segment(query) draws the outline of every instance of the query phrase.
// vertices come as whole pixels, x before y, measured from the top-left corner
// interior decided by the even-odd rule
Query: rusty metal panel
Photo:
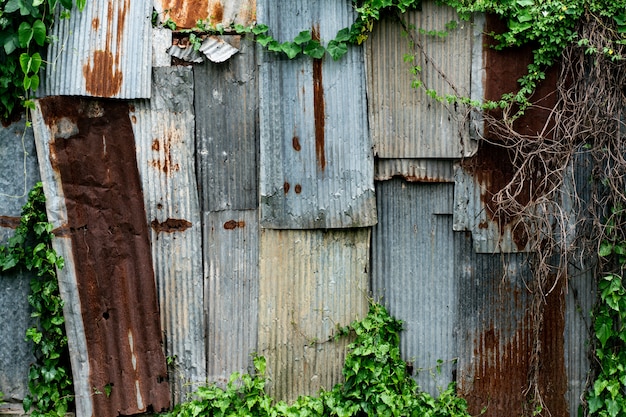
[[[440,182],[447,183],[454,182],[453,160],[437,159],[376,159],[375,164],[375,181],[382,181],[396,177],[402,178],[410,182]]]
[[[313,60],[308,57],[288,60],[263,50],[259,54],[261,60],[259,77],[261,154],[260,175],[261,209],[261,226],[269,228],[290,229],[359,227],[376,224],[376,217],[373,178],[373,160],[367,122],[365,81],[362,48],[349,48],[348,53],[337,62],[327,57],[322,60]],[[275,30],[272,34],[279,41],[292,40],[301,30],[312,30],[314,37],[324,40],[334,38],[338,30],[350,25],[356,16],[350,3],[327,0],[317,2],[301,1],[265,1],[258,2],[258,19]]]
[[[31,344],[25,341],[25,331],[32,323],[27,297],[30,292],[29,282],[32,274],[25,271],[0,272],[0,326],[2,333],[0,340],[0,392],[4,392],[4,400],[13,408],[21,408],[21,402],[28,391],[27,377],[29,366],[34,360]],[[39,179],[38,166],[32,129],[25,128],[25,118],[0,128],[0,245],[6,245],[20,222],[21,208],[27,200],[27,193]]]
[[[204,212],[204,255],[207,266],[205,272],[207,283],[207,336],[208,380],[222,385],[226,383],[232,372],[247,373],[251,368],[251,354],[257,351],[259,288],[259,241],[258,210]]]
[[[154,0],[154,7],[164,19],[171,18],[177,25],[178,29],[192,28],[196,26],[198,20],[209,21],[211,25],[227,28],[234,24],[240,24],[246,26],[252,25],[256,20],[256,0],[195,0],[191,1],[179,0]]]
[[[459,282],[459,336],[458,393],[468,401],[470,414],[475,415],[483,410],[486,417],[508,415],[514,410],[522,411],[527,404],[525,393],[529,386],[530,360],[533,349],[535,319],[532,314],[532,296],[528,290],[527,283],[531,278],[528,255],[523,253],[513,254],[475,254],[470,233],[455,233],[456,249],[455,277]],[[539,387],[550,415],[561,416],[568,415],[568,407],[566,399],[567,383],[564,348],[565,344],[565,294],[563,285],[558,285],[545,299],[543,327],[539,335],[541,345]]]
[[[482,91],[472,91],[479,83],[472,84],[472,74],[480,75],[482,44],[482,22],[479,15],[475,22],[460,21],[454,9],[429,0],[422,3],[422,10],[408,12],[404,16],[407,25],[414,25],[418,55],[414,62],[405,62],[404,55],[412,53],[409,44],[410,40],[403,32],[403,27],[397,19],[383,19],[375,26],[372,34],[365,44],[369,119],[375,154],[382,158],[459,158],[469,156],[475,152],[476,142],[470,134],[470,119],[464,107],[439,103],[426,95],[423,89],[410,88],[414,77],[410,70],[415,64],[422,68],[421,76],[426,88],[435,90],[439,95],[452,94],[459,96],[482,98]],[[446,30],[446,24],[454,19],[459,25],[445,37],[431,36],[418,31]]]
[[[49,63],[46,68],[39,94],[43,96],[72,95],[119,98],[148,98],[150,94],[150,70],[152,59],[152,46],[150,41],[152,34],[151,20],[152,4],[146,1],[116,0],[87,1],[83,12],[72,12],[70,19],[56,19],[50,34],[58,40],[52,43],[48,50]]]
[[[137,162],[141,178],[147,218],[146,223],[152,227],[150,232],[153,263],[156,277],[166,355],[171,358],[169,369],[171,390],[174,402],[185,401],[186,395],[206,380],[205,327],[202,268],[202,258],[198,255],[202,250],[202,231],[200,209],[195,171],[194,110],[193,73],[190,67],[174,66],[153,69],[153,86],[152,99],[137,101],[131,108],[130,115],[136,139]]]
[[[341,230],[280,231],[267,229],[261,230],[260,247],[259,339],[258,353],[266,357],[268,373],[271,380],[269,390],[275,398],[293,402],[301,394],[315,395],[322,388],[329,389],[342,380],[342,370],[347,340],[332,341],[336,327],[346,325],[357,319],[364,317],[368,309],[368,277],[370,230],[364,228],[347,231]]]
[[[257,176],[259,147],[257,74],[254,44],[249,40],[244,39],[239,42],[241,51],[223,64],[207,63],[194,67],[195,98],[198,178],[202,191],[202,211],[239,210],[254,209],[258,208],[258,180]]]
[[[409,183],[399,179],[376,183],[379,223],[373,228],[372,251],[372,286],[373,296],[387,306],[391,314],[403,321],[405,330],[401,333],[401,355],[415,370],[414,376],[421,388],[436,396],[438,388],[445,387],[453,380],[456,369],[457,347],[455,334],[458,312],[458,283],[454,276],[454,243],[451,219],[453,184],[435,184]],[[443,361],[440,375],[435,371],[439,360]]]
[[[87,99],[50,97],[38,100],[34,118],[34,127],[41,173],[47,198],[47,209],[57,237],[54,241],[55,249],[66,259],[65,268],[59,271],[61,293],[64,298],[70,353],[75,383],[77,416],[107,417],[162,410],[169,407],[169,391],[165,358],[162,350],[159,313],[141,185],[135,155],[135,147],[128,103]]]

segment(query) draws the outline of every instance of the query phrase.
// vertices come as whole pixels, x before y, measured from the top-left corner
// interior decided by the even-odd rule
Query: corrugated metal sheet
[[[403,358],[412,365],[416,372],[421,369],[414,377],[422,388],[434,395],[443,387],[455,379],[457,350],[455,329],[458,318],[458,282],[454,275],[454,253],[452,223],[452,184],[430,184],[408,183],[399,179],[377,183],[376,191],[380,222],[373,228],[372,253],[372,289],[375,299],[379,298],[394,316],[404,321],[404,330],[401,334],[401,353]],[[436,373],[437,360],[442,360],[441,374]]]
[[[28,271],[5,272],[0,272],[0,328],[2,332],[0,339],[0,392],[4,392],[4,402],[18,402],[17,406],[21,406],[21,401],[28,392],[27,377],[30,363],[34,361],[31,344],[24,340],[26,329],[31,325],[30,310],[27,297],[30,292],[29,282],[31,277]],[[0,245],[6,245],[13,234],[20,221],[21,208],[26,201],[28,192],[39,179],[37,160],[32,129],[25,129],[25,120],[23,119],[6,127],[0,127]]]
[[[265,51],[260,52],[260,99],[261,161],[260,167],[261,225],[268,228],[289,229],[357,227],[375,224],[376,220],[373,180],[373,160],[367,125],[366,98],[362,49],[350,47],[348,53],[337,63],[328,57],[323,60],[313,60],[307,57],[293,60],[288,60]],[[350,25],[356,15],[350,3],[327,0],[312,3],[307,1],[263,1],[258,2],[258,19],[273,29],[272,35],[279,41],[292,40],[301,30],[312,30],[315,37],[325,40],[334,38],[338,30]]]
[[[48,51],[48,63],[39,93],[41,96],[74,95],[119,98],[150,98],[150,71],[145,70],[151,66],[152,58],[152,46],[150,41],[152,34],[151,20],[152,4],[147,1],[115,0],[87,1],[83,12],[74,11],[69,19],[56,19],[50,34],[58,40],[51,44]]]
[[[221,64],[208,63],[194,67],[194,73],[197,150],[198,177],[202,191],[202,203],[203,211],[258,209],[258,157],[259,149],[257,69],[253,43],[245,39],[240,42],[241,51],[226,62]]]
[[[320,388],[330,389],[342,379],[342,370],[347,340],[333,341],[336,326],[344,326],[365,315],[367,311],[369,252],[370,231],[366,228],[347,231],[278,231],[266,229],[261,231],[260,251],[259,340],[258,353],[266,357],[268,373],[271,380],[269,390],[275,398],[291,401],[303,394],[315,395]]]
[[[54,247],[65,260],[65,268],[59,272],[61,294],[64,298],[68,337],[75,385],[77,413],[79,417],[102,417],[134,414],[150,410],[161,410],[169,407],[169,392],[165,359],[161,346],[161,330],[148,233],[140,181],[136,163],[133,133],[126,103],[72,98],[46,98],[38,101],[34,117],[34,127],[41,173],[45,186],[49,218],[55,227]],[[111,387],[110,395],[97,394],[106,392],[106,386]]]
[[[155,270],[166,355],[174,359],[169,368],[170,381],[174,402],[186,400],[186,395],[206,380],[205,327],[202,268],[202,258],[198,255],[202,250],[202,232],[200,208],[195,172],[194,111],[193,73],[191,67],[156,67],[153,71],[153,92],[151,101],[137,101],[130,113],[136,138],[137,162],[141,177],[147,217],[147,224],[151,225],[152,260]]]
[[[468,402],[470,414],[475,415],[484,410],[485,417],[509,415],[513,409],[520,413],[528,403],[524,393],[529,386],[530,358],[533,349],[534,327],[535,323],[532,314],[532,295],[526,286],[531,274],[526,254],[499,254],[495,255],[475,254],[470,233],[455,233],[457,252],[455,267],[455,275],[460,287],[459,322],[459,352],[458,391]],[[547,297],[544,312],[543,328],[540,334],[541,349],[539,383],[543,398],[551,415],[565,416],[568,408],[566,400],[567,382],[564,351],[565,307],[563,287],[559,286]]]
[[[388,180],[395,177],[399,177],[411,182],[430,182],[445,183],[454,182],[453,160],[433,159],[376,159],[375,164],[375,181],[381,181]]]
[[[251,26],[256,20],[256,0],[195,0],[191,1],[177,0],[154,0],[154,6],[164,19],[170,18],[176,23],[178,28],[191,28],[195,27],[198,20],[209,21],[212,25],[216,26],[220,25],[227,28],[234,24],[241,24],[245,26]]]
[[[482,65],[482,22],[480,17],[473,23],[459,20],[455,10],[447,6],[436,5],[432,0],[422,2],[422,10],[409,12],[403,16],[408,24],[424,30],[446,30],[446,24],[453,20],[459,22],[458,27],[443,38],[415,32],[418,55],[413,63],[404,62],[404,54],[411,54],[410,40],[403,32],[402,26],[396,19],[383,19],[377,24],[365,45],[370,129],[376,155],[382,158],[459,158],[475,153],[476,145],[470,134],[470,121],[463,106],[445,105],[430,98],[423,91],[410,88],[413,77],[410,71],[412,65],[419,65],[422,69],[421,77],[426,88],[432,89],[441,94],[454,94],[460,96],[478,96],[483,91],[473,91],[472,76],[479,76]],[[480,84],[474,83],[480,90]]]
[[[232,372],[248,372],[251,368],[251,354],[257,351],[258,312],[259,294],[259,241],[258,210],[246,210],[234,211],[230,210],[204,214],[205,239],[204,254],[206,264],[205,273],[207,277],[207,336],[208,380],[225,385]]]

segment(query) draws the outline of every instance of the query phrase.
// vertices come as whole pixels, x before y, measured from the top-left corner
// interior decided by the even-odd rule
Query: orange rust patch
[[[169,10],[169,16],[176,24],[178,28],[185,29],[193,28],[196,24],[198,20],[204,20],[208,18],[209,0],[163,0],[163,10]]]
[[[86,81],[86,91],[95,96],[108,97],[116,95],[120,90],[123,78],[122,72],[118,70],[114,70],[114,65],[115,59],[110,51],[94,51],[93,62],[93,68],[90,62],[83,66],[83,74]]]
[[[94,17],[96,18],[92,19],[92,28],[95,32],[96,31],[98,30],[100,25],[100,21],[98,17]]]
[[[160,149],[160,145],[158,140],[154,139],[152,143],[152,150],[157,151]]]
[[[209,17],[212,24],[215,24],[222,23],[224,16],[224,12],[223,7],[220,0],[219,0],[212,2],[213,3],[209,6],[210,8],[210,12]]]
[[[223,226],[225,230],[233,230],[237,228],[244,228],[246,224],[245,221],[240,221],[230,220],[226,222],[225,222]]]
[[[176,219],[168,218],[165,222],[160,222],[155,218],[151,223],[151,228],[158,233],[162,232],[169,233],[180,231],[184,231],[191,227],[192,223],[186,220],[182,219]]]
[[[319,168],[324,171],[326,166],[325,151],[325,108],[322,69],[322,59],[313,59],[313,86],[314,110],[315,140],[316,156]],[[315,41],[320,39],[319,33],[319,29],[317,26],[313,26],[312,31],[312,37]]]

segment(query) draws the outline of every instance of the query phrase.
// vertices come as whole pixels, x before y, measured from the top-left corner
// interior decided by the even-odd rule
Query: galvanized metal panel
[[[205,327],[202,268],[202,259],[198,255],[202,249],[202,231],[198,193],[195,174],[194,141],[193,75],[190,67],[157,67],[153,71],[153,89],[151,101],[137,101],[130,114],[136,139],[137,162],[141,178],[147,218],[147,224],[151,225],[151,247],[159,300],[166,355],[172,359],[169,369],[171,391],[175,402],[185,401],[186,395],[206,380]]]
[[[246,26],[252,25],[256,20],[256,0],[196,0],[192,1],[176,0],[154,0],[154,7],[160,14],[163,19],[171,18],[177,25],[179,29],[191,28],[195,27],[198,20],[209,21],[211,25],[227,28],[234,24],[240,24]]]
[[[202,191],[202,203],[203,211],[258,209],[258,157],[259,147],[257,73],[254,45],[251,40],[242,39],[240,43],[241,51],[226,62],[221,64],[208,63],[194,67],[196,125],[198,178]]]
[[[313,60],[307,57],[289,61],[262,49],[259,75],[261,147],[260,181],[261,199],[261,226],[269,228],[290,229],[359,227],[375,224],[376,220],[373,180],[373,160],[367,125],[366,100],[362,49],[350,47],[348,53],[337,62],[327,57],[323,60]],[[314,36],[324,40],[334,38],[338,30],[350,25],[356,16],[350,3],[327,0],[318,2],[298,1],[264,1],[258,3],[258,19],[274,30],[272,34],[279,41],[292,40],[301,30],[313,30]]]
[[[151,66],[152,58],[151,38],[152,34],[151,19],[152,7],[151,2],[124,0],[103,0],[101,1],[87,1],[83,12],[74,11],[69,19],[56,19],[50,34],[58,40],[52,43],[48,50],[48,61],[39,94],[43,96],[68,95],[120,98],[150,98],[150,71],[145,70]]]
[[[408,183],[399,179],[377,183],[376,191],[380,222],[373,228],[372,251],[372,290],[375,299],[379,299],[395,317],[403,320],[405,329],[400,336],[402,357],[415,368],[414,377],[421,388],[435,395],[453,381],[456,368],[457,349],[455,329],[458,318],[458,283],[454,276],[454,251],[451,213],[453,184],[432,184]],[[440,375],[435,371],[439,360],[443,361]]]
[[[30,292],[29,282],[32,274],[26,271],[6,272],[0,272],[0,326],[2,333],[0,340],[0,392],[4,392],[4,402],[20,402],[28,392],[27,378],[29,366],[34,360],[31,344],[25,341],[25,331],[32,323],[27,297]],[[25,120],[22,119],[0,129],[0,245],[6,245],[20,222],[21,208],[26,202],[28,192],[40,178],[32,129],[25,128]]]
[[[65,268],[59,271],[60,290],[63,298],[76,396],[77,415],[104,417],[166,409],[169,405],[169,392],[165,359],[161,346],[159,314],[141,186],[136,163],[133,133],[126,103],[68,98],[47,98],[38,101],[34,117],[35,134],[42,177],[44,181],[49,217],[55,227],[54,247],[65,260]],[[94,394],[94,389],[104,394],[106,385],[111,388],[110,395]]]
[[[259,342],[258,353],[266,357],[268,373],[270,378],[269,392],[277,399],[292,401],[302,394],[314,395],[322,388],[329,389],[342,380],[342,370],[347,340],[332,341],[336,327],[346,325],[364,316],[367,312],[369,249],[370,233],[369,229],[318,231],[278,231],[266,229],[261,231],[260,246]]]
[[[259,288],[259,241],[258,210],[242,210],[238,211],[204,212],[204,256],[206,264],[205,271],[207,283],[206,303],[207,307],[207,336],[208,380],[224,385],[233,372],[245,373],[252,369],[251,362],[251,354],[257,351]]]
[[[375,25],[374,30],[365,44],[369,119],[375,154],[382,158],[461,158],[475,153],[476,144],[470,134],[470,120],[466,107],[439,103],[425,94],[424,90],[411,88],[414,76],[410,71],[412,66],[420,66],[422,70],[420,76],[426,88],[435,90],[440,95],[450,94],[467,97],[482,93],[482,91],[472,92],[472,74],[482,66],[482,58],[478,63],[474,62],[475,55],[481,58],[483,48],[481,18],[473,23],[459,20],[455,10],[447,6],[437,5],[435,1],[430,0],[422,2],[422,10],[408,12],[403,17],[409,26],[414,25],[415,42],[417,54],[414,62],[404,62],[405,54],[412,54],[409,37],[403,34],[403,27],[397,19],[383,19]],[[446,38],[424,34],[417,30],[446,30],[446,24],[453,20],[459,22],[457,29],[449,30]]]
[[[388,180],[395,177],[399,177],[411,182],[454,182],[453,160],[433,159],[376,159],[375,164],[375,180],[378,181]]]

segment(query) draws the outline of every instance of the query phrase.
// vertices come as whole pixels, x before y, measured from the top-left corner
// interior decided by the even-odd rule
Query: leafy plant
[[[2,272],[23,267],[34,274],[30,282],[31,294],[27,297],[32,310],[31,316],[37,323],[26,331],[26,340],[33,341],[36,362],[31,365],[28,377],[29,394],[23,402],[25,412],[31,411],[31,416],[65,416],[73,398],[71,375],[68,364],[67,341],[64,330],[63,302],[60,297],[56,270],[63,267],[63,259],[56,254],[51,244],[53,236],[51,224],[47,222],[42,184],[38,183],[30,192],[28,200],[22,209],[20,224],[6,246],[0,246],[0,265]]]
[[[343,370],[345,382],[337,385],[330,391],[321,390],[318,396],[301,396],[291,405],[281,401],[275,403],[265,392],[266,379],[265,375],[266,361],[264,357],[254,356],[255,376],[233,373],[225,389],[212,385],[199,388],[193,395],[193,400],[182,404],[166,415],[172,417],[221,416],[286,416],[290,417],[311,416],[399,416],[432,417],[469,417],[465,400],[456,397],[453,383],[435,399],[427,393],[421,392],[415,382],[406,371],[407,364],[401,359],[399,349],[399,333],[402,329],[402,323],[389,315],[386,309],[380,304],[372,303],[368,315],[362,320],[341,329],[337,337],[353,334],[356,338],[349,346]]]

